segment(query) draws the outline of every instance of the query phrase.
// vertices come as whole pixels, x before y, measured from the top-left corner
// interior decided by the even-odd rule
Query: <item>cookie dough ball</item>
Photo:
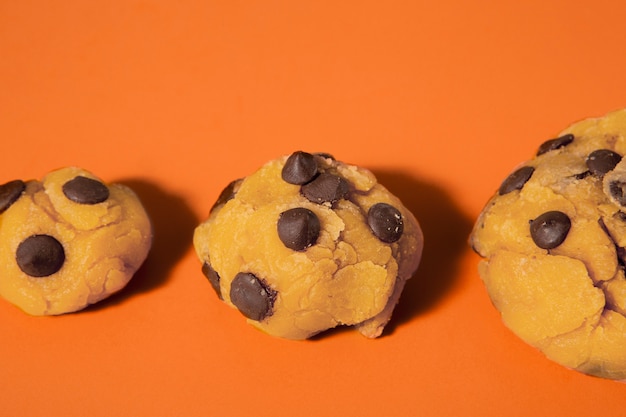
[[[505,325],[526,342],[538,348],[549,358],[563,365],[591,375],[613,379],[626,379],[626,157],[626,109],[598,118],[585,120],[575,124],[539,147],[535,157],[521,165],[508,176],[483,210],[474,227],[470,240],[474,250],[484,258],[479,265],[479,272],[495,307],[500,311]]]
[[[213,207],[207,220],[195,229],[194,246],[202,264],[202,270],[221,299],[230,306],[238,309],[252,325],[271,335],[291,339],[303,339],[339,325],[355,326],[363,335],[372,338],[379,336],[390,318],[406,280],[412,276],[419,263],[423,245],[422,233],[417,221],[398,199],[380,184],[369,170],[339,162],[329,155],[297,152],[272,161],[247,178],[234,181],[224,190]]]
[[[150,221],[139,199],[129,188],[119,184],[106,184],[92,174],[80,168],[68,167],[50,173],[41,181],[12,181],[0,186],[0,296],[32,315],[56,315],[76,311],[105,298],[124,287],[145,259],[151,246],[152,234]]]

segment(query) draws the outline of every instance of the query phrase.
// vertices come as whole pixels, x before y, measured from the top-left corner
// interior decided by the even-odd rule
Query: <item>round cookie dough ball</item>
[[[626,379],[626,157],[626,109],[598,118],[588,119],[575,124],[540,146],[534,158],[521,165],[508,176],[480,214],[469,240],[475,251],[484,258],[479,265],[479,272],[495,307],[500,311],[505,325],[526,342],[539,349],[549,358],[563,365],[587,374],[613,379]]]
[[[252,325],[271,335],[291,339],[304,339],[339,325],[355,326],[358,331],[370,338],[378,337],[389,320],[406,281],[417,270],[423,246],[422,232],[415,218],[400,201],[379,183],[370,171],[338,161],[328,154],[313,154],[299,151],[269,162],[252,175],[232,182],[224,190],[213,207],[207,220],[195,229],[194,247],[202,263],[202,270],[221,299],[230,306],[238,309]]]
[[[137,196],[128,187],[118,184],[106,184],[92,174],[80,168],[68,167],[51,172],[40,181],[11,181],[0,186],[0,296],[31,315],[56,315],[80,310],[107,297],[123,288],[146,258],[152,242],[152,229],[147,215]]]

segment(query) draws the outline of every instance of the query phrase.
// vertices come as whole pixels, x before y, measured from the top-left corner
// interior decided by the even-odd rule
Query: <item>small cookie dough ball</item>
[[[118,184],[106,184],[89,172],[75,167],[68,167],[51,172],[40,181],[28,181],[14,180],[0,186],[0,296],[31,315],[56,315],[80,310],[107,297],[123,288],[146,258],[152,242],[152,229],[147,215],[137,196],[128,187]]]
[[[475,251],[484,258],[479,265],[479,272],[495,307],[500,311],[505,325],[526,342],[539,349],[549,358],[563,365],[587,374],[612,379],[626,379],[626,157],[626,109],[603,116],[578,122],[539,147],[534,158],[522,164],[506,178],[481,213],[473,229],[470,242]]]
[[[341,325],[355,326],[363,335],[372,338],[379,336],[390,318],[406,280],[415,272],[420,260],[423,244],[422,232],[415,218],[400,201],[379,183],[370,171],[338,161],[328,154],[315,154],[299,151],[269,162],[252,175],[232,182],[224,190],[213,207],[207,220],[195,229],[194,246],[202,265],[202,271],[222,300],[242,313],[252,325],[271,335],[291,339],[305,339],[325,330]]]

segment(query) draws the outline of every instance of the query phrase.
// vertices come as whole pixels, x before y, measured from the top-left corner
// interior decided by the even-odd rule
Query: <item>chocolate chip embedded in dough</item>
[[[63,247],[59,241],[53,237],[44,234],[30,236],[20,243],[16,251],[16,261],[20,269],[29,276],[36,277],[45,277],[53,274],[60,270],[64,263],[65,259],[65,253]]]
[[[0,214],[10,207],[22,194],[26,187],[25,183],[21,180],[14,180],[1,185],[0,186]]]
[[[310,201],[319,204],[329,203],[333,204],[341,199],[346,197],[350,188],[347,180],[339,176],[328,173],[321,173],[312,181],[306,184],[301,187],[301,193]]]
[[[306,184],[313,179],[318,172],[317,162],[315,156],[309,153],[298,151],[290,155],[286,161],[281,172],[282,179],[288,183],[298,185]]]
[[[259,321],[272,314],[273,305],[277,293],[273,290],[264,282],[251,273],[238,273],[233,280],[231,284],[230,295],[231,302],[236,306],[243,315],[252,320]]]
[[[78,176],[68,181],[62,187],[64,195],[71,201],[81,204],[94,205],[106,201],[109,196],[109,190],[107,186],[98,180],[82,176]]]
[[[277,224],[277,230],[280,239],[287,248],[297,251],[302,251],[315,244],[319,236],[321,227],[319,219],[315,213],[308,209],[304,208],[292,208],[280,214]]]
[[[235,197],[236,194],[240,185],[243,181],[243,179],[237,179],[232,181],[224,188],[211,208],[210,211],[211,212],[218,206],[224,204]]]
[[[521,190],[525,184],[531,177],[535,169],[534,167],[530,166],[525,166],[516,170],[509,175],[502,183],[498,191],[499,195],[504,195],[516,190]]]
[[[571,220],[565,213],[558,211],[549,211],[539,216],[535,219],[530,221],[530,233],[533,240],[537,246],[543,249],[552,249],[557,247],[564,241],[567,236],[571,226]]]
[[[574,134],[567,134],[562,136],[552,139],[545,141],[539,148],[536,154],[538,156],[553,150],[555,150],[568,145],[574,140]]]
[[[591,171],[588,170],[572,176],[578,180],[582,180],[586,178],[591,175],[592,175]]]
[[[208,262],[204,262],[202,266],[202,272],[208,280],[214,290],[220,299],[223,299],[221,292],[220,281],[220,276],[212,267]]]
[[[616,180],[609,183],[609,191],[611,196],[622,206],[626,206],[626,182],[617,180]]]
[[[617,164],[622,160],[622,156],[615,152],[607,149],[601,149],[591,152],[587,158],[586,163],[587,166],[593,175],[602,178],[607,173],[613,170]]]
[[[403,218],[399,210],[389,204],[383,203],[377,203],[370,208],[368,212],[368,225],[376,237],[383,242],[388,243],[392,243],[400,239],[403,233]]]

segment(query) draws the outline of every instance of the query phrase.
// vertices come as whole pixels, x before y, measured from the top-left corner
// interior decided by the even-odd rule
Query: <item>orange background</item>
[[[555,1],[420,0],[416,1],[67,1],[0,0],[0,181],[39,178],[52,169],[70,164],[84,167],[107,181],[128,183],[137,191],[154,220],[155,238],[150,258],[123,292],[78,314],[43,318],[30,317],[0,300],[0,408],[4,416],[411,416],[623,416],[626,408],[626,385],[581,375],[550,362],[503,327],[475,272],[478,259],[465,244],[472,224],[487,199],[514,166],[533,155],[539,144],[575,121],[626,106],[626,4],[623,0]],[[231,180],[253,172],[266,161],[298,149],[329,152],[339,159],[369,167],[422,221],[426,242],[424,261],[407,288],[385,337],[369,341],[353,331],[337,331],[300,343],[272,338],[246,325],[240,313],[221,304],[204,278],[190,242],[193,228],[204,219],[221,189]]]

